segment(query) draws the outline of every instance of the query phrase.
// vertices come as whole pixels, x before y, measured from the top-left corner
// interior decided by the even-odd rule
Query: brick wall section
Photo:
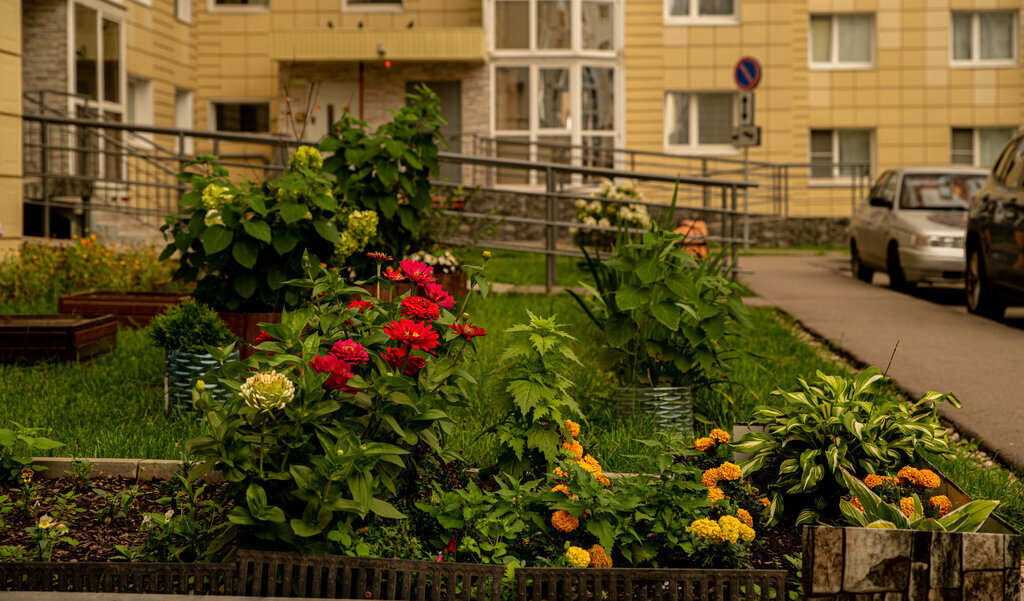
[[[34,0],[22,3],[22,37],[23,41],[22,70],[23,89],[27,92],[43,89],[63,91],[68,89],[68,61],[67,2],[63,0]],[[48,102],[56,101],[55,96],[49,95]]]
[[[954,600],[1019,601],[1021,597],[1021,536],[1014,534],[958,533],[857,528],[805,527],[803,531],[803,581],[806,601],[841,601],[845,600],[884,601],[935,601]]]

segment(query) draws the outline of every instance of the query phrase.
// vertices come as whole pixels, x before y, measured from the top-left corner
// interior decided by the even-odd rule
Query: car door
[[[991,184],[981,191],[981,203],[987,207],[991,214],[988,237],[989,249],[987,256],[987,270],[990,277],[997,285],[1019,287],[1024,281],[1024,259],[1022,253],[1024,242],[1017,233],[1024,218],[1024,200],[1020,199],[1021,182],[1024,178],[1024,138],[1016,141],[1015,147],[1003,156],[995,168]]]
[[[895,201],[900,174],[890,171],[883,174],[869,195],[868,204],[864,213],[863,228],[864,247],[862,252],[865,263],[878,268],[884,268],[886,263],[886,247],[888,239],[888,223],[892,215],[892,206]],[[870,203],[874,197],[888,202],[889,206],[875,206]]]

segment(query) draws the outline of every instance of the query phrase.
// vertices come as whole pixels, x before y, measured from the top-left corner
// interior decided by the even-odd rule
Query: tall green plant
[[[176,305],[171,306],[152,319],[146,331],[156,345],[169,351],[180,351],[192,353],[205,353],[207,346],[219,347],[230,343],[234,338],[227,326],[212,309],[189,298]]]

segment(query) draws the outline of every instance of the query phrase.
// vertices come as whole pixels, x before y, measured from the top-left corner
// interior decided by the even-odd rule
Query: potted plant
[[[211,347],[221,347],[231,344],[235,338],[226,325],[212,309],[191,299],[186,299],[179,304],[168,307],[165,311],[152,319],[147,331],[153,342],[167,352],[165,375],[165,410],[169,411],[172,406],[177,409],[189,409],[192,405],[192,388],[196,380],[220,363],[206,350]],[[223,392],[213,383],[210,387],[212,394],[219,395]],[[234,358],[238,355],[237,351],[231,351]]]
[[[724,253],[699,262],[683,247],[684,237],[653,224],[649,232],[633,237],[620,228],[617,244],[608,259],[593,258],[585,249],[586,265],[594,280],[594,286],[583,286],[591,293],[586,298],[569,291],[606,338],[602,353],[610,367],[618,374],[621,386],[615,394],[619,413],[640,409],[653,412],[660,424],[692,430],[692,388],[696,383],[713,381],[727,375],[728,358],[723,351],[725,338],[748,326],[747,311],[740,298],[738,286],[724,275]]]

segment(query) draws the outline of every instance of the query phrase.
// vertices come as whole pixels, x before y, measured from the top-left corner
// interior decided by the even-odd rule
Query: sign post
[[[732,137],[733,146],[744,148],[744,180],[749,180],[749,147],[761,145],[761,128],[755,125],[755,98],[753,90],[759,85],[762,75],[761,63],[754,58],[748,56],[742,58],[736,63],[733,73],[735,83],[740,90],[738,101],[738,126],[733,130]],[[744,200],[744,247],[749,248],[749,189],[745,187],[743,192]]]

